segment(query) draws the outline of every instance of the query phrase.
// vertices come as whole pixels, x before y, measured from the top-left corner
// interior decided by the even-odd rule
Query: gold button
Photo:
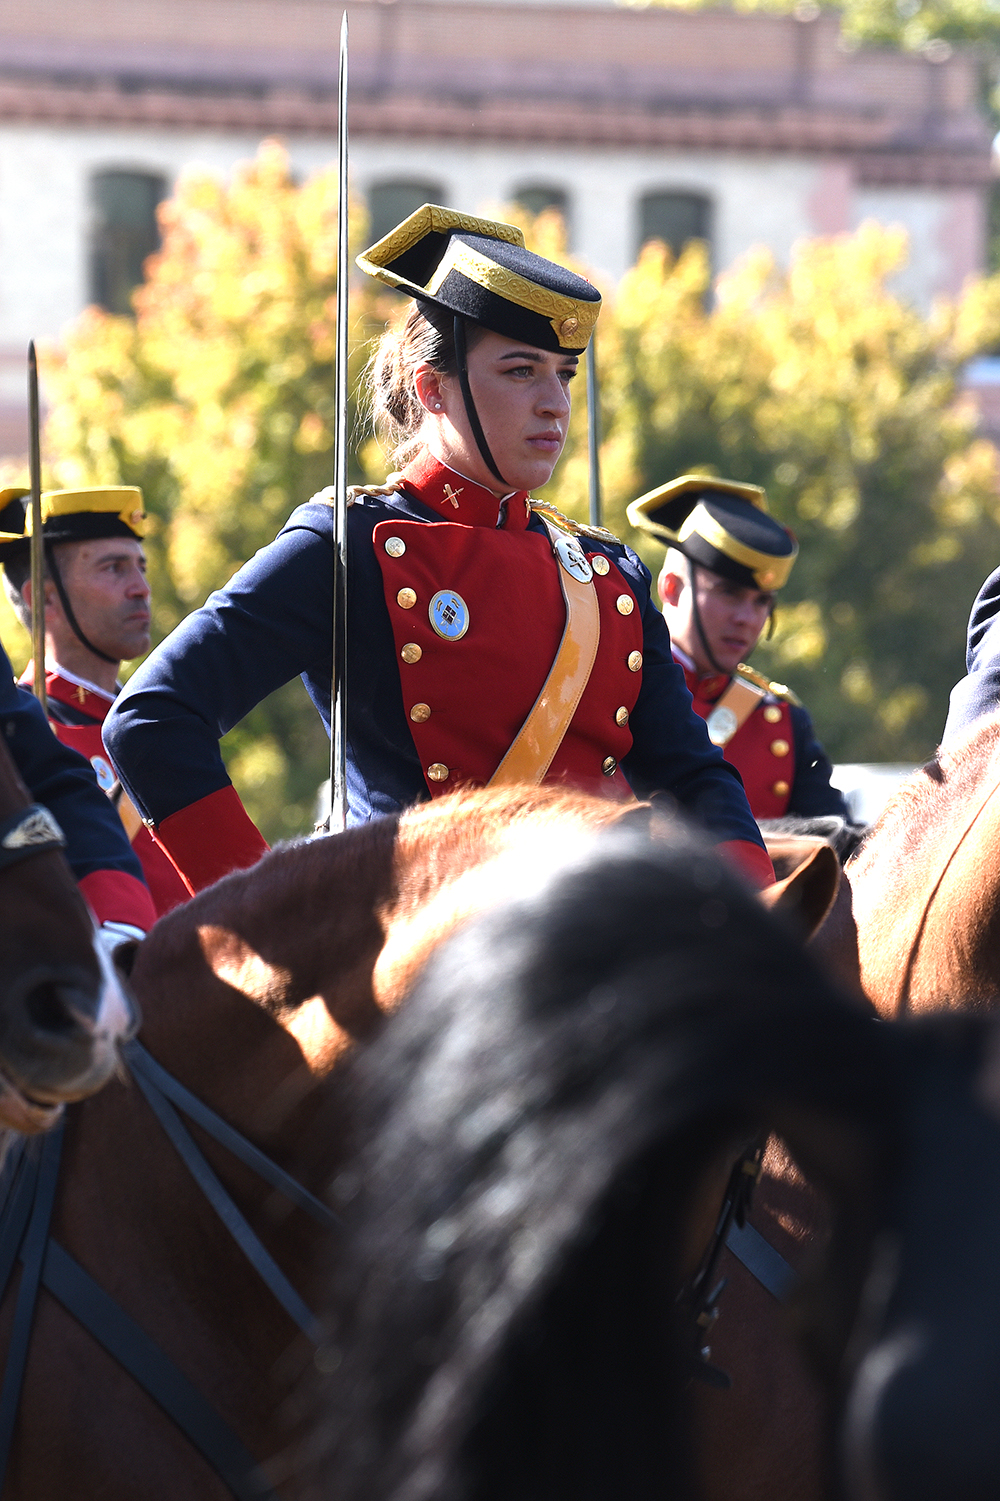
[[[782,711],[776,705],[770,705],[764,708],[763,715],[765,721],[772,724],[779,723],[782,718]]]
[[[789,784],[786,781],[780,780],[773,784],[772,789],[773,794],[779,797],[787,796],[790,790]]]
[[[417,601],[417,593],[411,588],[407,587],[398,591],[396,598],[399,606],[404,609],[410,609],[414,607]]]
[[[624,706],[620,706],[616,712],[615,717],[615,722],[619,727],[623,727],[628,724],[629,716],[629,710]]]
[[[643,657],[641,651],[633,651],[628,658],[628,666],[630,671],[637,672],[641,670],[643,663]]]
[[[610,777],[614,775],[617,769],[618,763],[614,757],[609,756],[604,759],[602,766],[602,770],[603,774]]]
[[[618,597],[616,603],[616,607],[619,613],[625,616],[630,615],[634,609],[634,601],[631,595],[623,594]]]
[[[607,558],[599,554],[590,559],[592,569],[594,573],[602,576],[607,575],[610,569],[610,564]]]
[[[427,769],[427,775],[430,780],[437,782],[441,782],[445,780],[449,777],[449,768],[445,765],[441,763],[432,763]]]
[[[403,661],[409,664],[415,663],[421,659],[422,655],[422,649],[418,643],[406,643],[401,650],[400,654]]]
[[[408,713],[411,720],[417,723],[422,723],[427,721],[431,715],[431,711],[430,706],[425,703],[420,702],[413,705]]]
[[[579,320],[574,317],[567,317],[560,323],[559,330],[560,337],[568,337],[576,333],[579,326]]]
[[[406,544],[401,538],[393,536],[386,539],[384,546],[386,552],[390,557],[395,558],[401,557],[406,551]]]
[[[788,754],[790,747],[787,741],[783,739],[777,739],[771,742],[770,749],[772,753],[777,757],[783,757]]]

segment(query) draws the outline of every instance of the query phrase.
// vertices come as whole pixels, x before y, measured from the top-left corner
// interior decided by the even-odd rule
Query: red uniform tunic
[[[724,757],[740,772],[752,813],[756,819],[781,818],[788,810],[796,773],[795,738],[790,705],[769,693],[750,714],[723,748]],[[700,675],[675,648],[674,655],[683,668],[695,711],[706,721],[732,680],[731,676],[723,674]]]
[[[117,780],[102,743],[101,727],[114,699],[68,679],[57,669],[46,673],[46,692],[53,707],[50,713],[50,724],[58,739],[87,758],[93,766],[99,785],[109,793]],[[190,893],[169,858],[153,839],[148,829],[141,822],[131,839],[133,849],[140,862],[158,917],[163,915],[190,897]],[[22,686],[32,687],[34,679],[33,663],[29,663],[19,682]],[[65,714],[57,706],[65,706]]]

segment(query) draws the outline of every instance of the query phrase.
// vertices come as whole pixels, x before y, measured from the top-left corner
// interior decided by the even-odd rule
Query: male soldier
[[[830,784],[831,765],[815,735],[808,713],[785,686],[769,682],[745,665],[774,609],[776,592],[787,580],[798,551],[794,536],[767,513],[765,492],[757,486],[698,475],[685,475],[633,501],[627,509],[630,522],[669,544],[658,586],[675,658],[683,667],[696,712],[706,719],[710,737],[741,774],[753,815],[759,819],[836,814],[849,817],[842,793]]]
[[[145,654],[150,644],[150,594],[141,539],[145,531],[141,491],[132,486],[49,492],[41,496],[45,554],[46,687],[50,720],[57,737],[89,759],[101,787],[113,798],[146,877],[159,916],[188,898],[189,893],[172,865],[146,829],[115,778],[101,743],[101,725],[119,690],[118,673],[122,660]],[[22,490],[0,492],[0,554],[7,597],[24,626],[31,627],[30,520]],[[34,663],[29,663],[20,683],[30,685],[34,680]]]

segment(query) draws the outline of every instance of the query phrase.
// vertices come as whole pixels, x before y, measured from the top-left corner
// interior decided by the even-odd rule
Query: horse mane
[[[534,871],[523,894],[470,923],[433,957],[407,1004],[347,1069],[358,1154],[332,1187],[346,1225],[337,1242],[322,1410],[315,1496],[333,1493],[342,1501],[593,1501],[614,1494],[650,1498],[671,1492],[668,1476],[682,1472],[679,1420],[682,1378],[673,1326],[679,1227],[700,1162],[736,1124],[747,1126],[775,1081],[814,1099],[832,1088],[858,1090],[864,1072],[858,1038],[875,1024],[834,994],[787,934],[698,841],[676,828],[655,844],[619,834],[565,854],[550,846],[548,875]]]
[[[897,788],[861,848],[847,865],[852,882],[866,875],[877,862],[880,883],[888,893],[901,880],[908,886],[920,870],[919,861],[927,859],[928,847],[959,832],[954,819],[968,804],[1000,756],[1000,713],[978,721],[966,737],[952,746],[940,747],[934,757]]]

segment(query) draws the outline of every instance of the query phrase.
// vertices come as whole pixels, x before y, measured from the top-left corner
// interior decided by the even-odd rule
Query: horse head
[[[134,1031],[135,1011],[109,958],[96,940],[94,923],[61,851],[62,836],[50,813],[33,804],[5,745],[0,741],[0,888],[5,920],[0,926],[0,1127],[30,1133],[52,1126],[64,1102],[80,1099],[102,1087],[117,1066],[117,1045]]]

